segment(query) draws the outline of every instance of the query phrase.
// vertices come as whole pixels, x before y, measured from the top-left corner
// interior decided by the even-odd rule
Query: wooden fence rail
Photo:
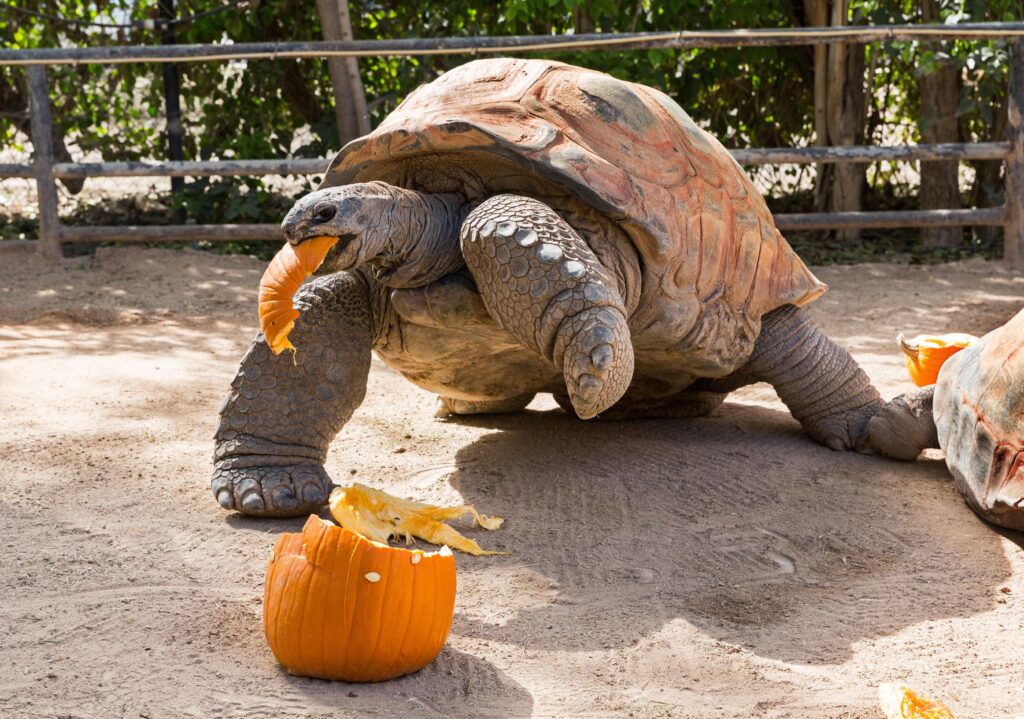
[[[25,50],[0,50],[0,64],[19,65],[44,65],[89,63],[112,64],[143,62],[199,62],[260,59],[485,54],[597,50],[627,50],[661,48],[681,49],[700,48],[838,44],[905,41],[982,40],[1006,40],[1024,36],[1024,23],[984,23],[916,25],[818,27],[592,34],[414,39],[254,43],[160,46],[116,46],[85,48],[49,48]]]
[[[51,139],[52,123],[46,65],[88,63],[184,62],[348,56],[466,54],[576,50],[620,50],[646,48],[691,48],[970,39],[1009,40],[1011,50],[1007,141],[979,143],[744,149],[731,152],[742,165],[941,160],[1002,160],[1006,161],[1005,202],[1003,207],[974,209],[780,214],[774,217],[781,230],[857,228],[1004,226],[1004,258],[1015,266],[1024,268],[1024,23],[981,23],[957,25],[846,26],[784,29],[578,35],[280,43],[255,43],[226,45],[134,46],[0,50],[0,64],[26,65],[35,155],[31,164],[0,164],[0,177],[35,178],[39,204],[39,251],[50,257],[60,257],[62,242],[122,242],[282,240],[277,225],[63,226],[57,213],[56,179],[96,177],[163,176],[255,176],[324,173],[328,159],[227,160],[163,162],[55,163]]]

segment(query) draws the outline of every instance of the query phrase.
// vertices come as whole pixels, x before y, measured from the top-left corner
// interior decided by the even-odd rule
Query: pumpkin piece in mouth
[[[338,241],[337,237],[319,236],[295,245],[285,244],[268,265],[261,279],[258,297],[260,327],[273,354],[278,355],[285,350],[296,351],[295,346],[287,339],[300,313],[294,307],[292,298],[303,282],[308,277],[322,264],[328,252]]]
[[[414,536],[434,544],[442,544],[475,556],[503,554],[499,552],[485,550],[476,542],[444,523],[470,513],[476,523],[488,530],[498,529],[504,521],[501,517],[490,517],[480,514],[470,505],[445,508],[400,498],[355,482],[351,487],[339,487],[333,490],[329,499],[330,512],[341,526],[377,542],[386,543],[391,538],[404,538],[408,544]]]

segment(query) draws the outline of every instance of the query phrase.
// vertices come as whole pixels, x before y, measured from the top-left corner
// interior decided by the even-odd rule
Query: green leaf
[[[978,105],[974,97],[966,97],[961,100],[956,110],[956,116],[959,117],[968,113],[975,109]]]

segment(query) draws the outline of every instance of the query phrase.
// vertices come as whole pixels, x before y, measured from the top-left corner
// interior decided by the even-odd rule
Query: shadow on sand
[[[490,565],[509,572],[525,566],[553,582],[553,599],[518,611],[502,625],[459,616],[454,630],[463,635],[515,643],[542,633],[545,648],[580,651],[632,644],[680,617],[714,638],[747,647],[761,656],[807,664],[835,664],[849,658],[854,643],[895,633],[918,622],[981,613],[993,606],[995,588],[1012,574],[995,531],[974,517],[955,492],[943,462],[935,460],[907,464],[828,450],[811,442],[787,414],[765,408],[727,403],[708,419],[585,424],[556,412],[458,420],[498,430],[461,449],[449,481],[467,502],[509,518],[504,531],[486,537],[487,545],[512,553]],[[486,569],[463,564],[462,581],[486,581]]]

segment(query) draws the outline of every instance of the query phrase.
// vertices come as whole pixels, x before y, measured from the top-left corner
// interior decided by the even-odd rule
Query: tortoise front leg
[[[462,253],[488,311],[508,333],[561,368],[573,409],[580,418],[590,419],[617,402],[632,381],[634,358],[624,304],[614,281],[585,241],[548,206],[530,198],[501,194],[482,203],[466,217],[461,230]]]
[[[882,408],[883,402],[867,376],[847,351],[832,341],[819,330],[805,311],[788,304],[762,317],[762,327],[751,356],[745,365],[728,377],[703,383],[701,388],[717,392],[728,391],[763,380],[773,385],[780,398],[810,436],[833,450],[863,449],[862,441],[868,422]]]
[[[220,506],[254,516],[296,516],[318,511],[326,501],[332,483],[322,465],[328,446],[364,398],[371,356],[373,328],[369,286],[361,275],[339,273],[314,280],[302,288],[294,300],[301,313],[290,336],[299,350],[274,356],[259,334],[244,358],[224,404],[216,436],[215,465],[211,487]]]

